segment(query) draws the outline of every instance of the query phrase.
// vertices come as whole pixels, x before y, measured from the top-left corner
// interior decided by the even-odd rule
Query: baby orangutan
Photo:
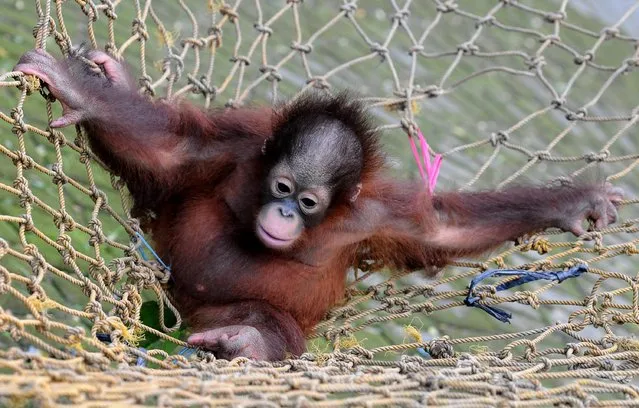
[[[273,361],[305,352],[305,337],[345,292],[346,269],[358,262],[363,254],[394,270],[434,269],[460,258],[478,255],[525,234],[554,226],[581,236],[585,219],[592,221],[597,229],[614,222],[623,191],[608,184],[597,184],[559,187],[521,186],[498,191],[429,193],[421,183],[395,180],[386,176],[378,138],[362,106],[344,94],[335,97],[315,95],[302,97],[284,106],[272,108],[203,111],[185,102],[173,105],[149,100],[137,93],[132,79],[120,63],[100,51],[76,51],[69,57],[58,61],[41,49],[26,52],[14,69],[40,78],[63,106],[63,116],[49,123],[52,128],[80,124],[85,128],[92,150],[115,173],[125,181],[134,201],[133,216],[154,215],[145,225],[161,258],[170,264],[174,281],[172,293],[193,331],[189,343],[212,351],[220,358],[231,359],[239,356]],[[78,56],[82,55],[102,67],[103,75],[89,68]]]

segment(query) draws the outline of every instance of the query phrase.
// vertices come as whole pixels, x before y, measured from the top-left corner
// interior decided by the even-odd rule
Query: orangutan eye
[[[316,206],[317,204],[315,201],[309,198],[303,198],[301,201],[304,207],[311,209],[312,208]]]
[[[293,191],[293,185],[291,181],[283,177],[279,177],[274,180],[272,188],[272,192],[275,197],[279,198],[283,198],[289,196]]]
[[[299,200],[300,206],[303,212],[309,214],[315,212],[320,208],[318,205],[318,198],[314,195],[310,193],[301,193]]]
[[[277,190],[279,193],[286,194],[290,194],[291,190],[289,186],[287,184],[280,182],[278,182],[277,185]]]

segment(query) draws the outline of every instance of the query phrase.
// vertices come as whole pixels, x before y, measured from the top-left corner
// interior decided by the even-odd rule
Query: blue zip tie
[[[167,270],[170,271],[170,266],[166,265],[152,247],[146,240],[139,232],[135,231],[135,235],[140,241],[151,253],[154,259]],[[140,254],[143,260],[148,261],[147,257],[142,247],[138,247],[138,251]]]
[[[182,347],[182,349],[177,353],[182,356],[183,356],[188,359],[190,356],[194,354],[197,350],[196,348],[186,347]]]
[[[478,303],[480,296],[474,296],[474,289],[480,282],[490,277],[497,276],[510,276],[517,275],[521,277],[511,281],[505,282],[496,286],[495,291],[501,291],[530,282],[538,280],[551,280],[560,283],[569,278],[577,277],[587,271],[587,265],[581,264],[564,271],[529,271],[517,269],[494,269],[488,270],[473,278],[469,286],[468,296],[464,300],[465,306],[480,308],[493,317],[505,323],[510,323],[512,314],[498,308]]]
[[[138,356],[136,362],[136,366],[141,367],[147,366],[146,365],[146,358],[142,357],[143,356]],[[141,351],[145,354],[147,354],[147,350],[145,348],[141,347],[140,347],[137,349]]]

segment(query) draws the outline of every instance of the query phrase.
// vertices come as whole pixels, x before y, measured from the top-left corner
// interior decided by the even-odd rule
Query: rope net
[[[633,335],[639,323],[639,282],[637,272],[639,201],[635,194],[639,157],[635,125],[639,119],[638,41],[625,26],[635,20],[639,2],[620,12],[621,1],[603,15],[588,8],[588,2],[446,1],[236,1],[232,2],[68,1],[37,0],[34,7],[19,0],[3,9],[4,74],[0,76],[0,308],[0,406],[16,406],[33,400],[42,405],[114,406],[155,404],[165,406],[497,406],[633,406],[639,397],[639,340]],[[32,77],[9,71],[21,53],[37,45],[61,56],[82,41],[129,61],[143,91],[154,97],[188,98],[207,106],[233,106],[286,99],[314,86],[329,92],[347,87],[358,89],[379,121],[396,172],[405,177],[419,177],[410,155],[408,135],[419,127],[429,138],[432,149],[444,155],[440,185],[456,188],[498,187],[527,180],[563,182],[598,173],[627,191],[617,225],[576,238],[556,231],[525,237],[483,259],[458,263],[446,269],[437,280],[425,280],[419,273],[394,277],[391,271],[373,274],[374,264],[350,273],[351,285],[344,302],[331,311],[309,342],[309,353],[283,362],[217,361],[208,352],[183,353],[181,321],[163,290],[169,274],[140,256],[125,189],[120,181],[107,173],[89,149],[81,129],[58,131],[46,126],[61,110]],[[536,283],[497,293],[498,278],[479,287],[480,302],[513,312],[512,325],[504,324],[463,302],[470,279],[488,268],[559,269],[588,264],[588,273],[564,283]]]

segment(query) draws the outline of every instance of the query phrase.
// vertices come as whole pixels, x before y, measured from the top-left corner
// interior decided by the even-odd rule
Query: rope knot
[[[217,48],[221,47],[222,43],[222,36],[223,34],[221,28],[216,26],[212,26],[207,30],[207,34],[211,37],[210,42],[211,46]]]
[[[94,1],[86,1],[80,3],[80,7],[82,11],[88,18],[91,23],[95,23],[98,19],[99,15],[97,11],[97,6],[92,2]]]
[[[171,54],[165,58],[164,58],[162,66],[162,71],[165,72],[174,73],[176,79],[180,78],[184,69],[184,62],[181,57]]]
[[[201,94],[205,96],[210,96],[208,95],[215,96],[218,92],[218,87],[207,84],[208,79],[204,76],[198,79],[191,74],[187,74],[187,82],[194,87],[193,92],[197,94]]]
[[[505,362],[511,361],[513,357],[512,353],[510,349],[511,348],[505,348],[498,352],[498,358],[504,361]]]
[[[389,52],[388,48],[381,45],[382,44],[377,43],[373,43],[371,47],[370,48],[371,51],[377,53],[381,58],[383,62],[386,58]]]
[[[89,241],[90,245],[94,246],[97,244],[102,244],[107,240],[102,230],[102,225],[101,221],[97,219],[94,219],[88,222],[88,227],[93,231],[89,233],[90,237]]]
[[[132,34],[139,36],[138,40],[143,40],[145,41],[149,39],[149,35],[146,29],[146,25],[144,21],[140,19],[136,18],[132,21]]]
[[[395,312],[403,313],[409,310],[410,303],[407,299],[399,297],[387,297],[383,299],[382,298],[381,302],[387,310]],[[394,308],[397,307],[397,309]]]
[[[205,39],[201,38],[194,38],[190,37],[192,38],[186,38],[180,42],[183,47],[188,44],[189,44],[196,48],[203,48],[209,44],[209,43],[210,42]]]
[[[589,51],[580,56],[576,56],[573,61],[577,65],[581,65],[586,62],[590,62],[594,60],[594,54],[590,51]]]
[[[42,254],[33,246],[34,249],[27,252],[25,249],[25,254],[29,254],[30,258],[28,262],[31,268],[35,275],[30,277],[34,279],[30,284],[33,284],[32,291],[33,292],[37,291],[42,289],[36,289],[45,273],[47,268],[47,263]]]
[[[586,116],[587,112],[584,108],[580,109],[575,112],[570,112],[566,115],[566,119],[570,121],[577,121],[582,119]]]
[[[416,311],[429,315],[433,313],[435,309],[435,308],[432,302],[427,302],[423,304],[418,306]]]
[[[602,162],[606,160],[610,155],[610,152],[607,150],[603,150],[597,153],[595,152],[588,153],[583,156],[584,160],[588,163],[597,162]]]
[[[356,308],[355,308],[351,306],[344,306],[344,307],[338,309],[334,309],[334,310],[329,312],[328,315],[333,317],[342,318],[346,318],[354,316],[358,314],[359,313]]]
[[[348,337],[351,333],[351,329],[350,327],[342,326],[344,327],[327,329],[323,336],[328,340],[330,341],[334,341],[338,337]]]
[[[495,16],[487,16],[477,21],[475,25],[475,28],[478,28],[482,26],[493,26],[496,20]]]
[[[234,23],[239,17],[238,13],[234,10],[226,5],[219,10],[220,14],[226,17],[232,22]]]
[[[624,245],[622,249],[623,253],[626,255],[630,256],[639,254],[639,249],[634,244],[630,243]]]
[[[347,16],[351,14],[355,11],[356,11],[358,6],[357,5],[356,1],[350,1],[350,2],[343,4],[340,8],[341,11],[344,12],[345,16]]]
[[[544,15],[544,20],[549,23],[553,23],[559,21],[565,20],[567,16],[565,12],[561,11],[559,12],[549,12]]]
[[[73,248],[72,244],[72,240],[70,236],[66,234],[60,234],[56,240],[57,243],[61,245],[65,249],[60,249],[59,251],[63,258],[63,262],[68,265],[73,261],[77,259],[77,251]]]
[[[330,85],[324,76],[317,76],[311,78],[306,81],[307,84],[310,84],[315,88],[323,90],[326,90],[330,88]]]
[[[461,353],[458,358],[457,365],[456,363],[457,368],[463,368],[470,369],[471,374],[476,374],[483,371],[483,367],[479,360],[476,357],[469,353]]]
[[[542,151],[537,151],[533,153],[532,154],[531,159],[534,158],[536,158],[540,160],[550,160],[552,157],[551,153],[549,151],[545,150],[540,150]]]
[[[435,287],[432,285],[426,285],[422,287],[419,293],[424,296],[427,297],[429,297],[433,295],[435,290]]]
[[[101,0],[102,4],[103,4],[107,7],[103,9],[103,13],[110,19],[115,20],[119,17],[117,15],[115,12],[115,6],[114,6],[112,1],[110,0]]]
[[[129,277],[131,277],[137,285],[139,285],[143,288],[147,288],[153,286],[157,282],[156,277],[154,272],[151,268],[137,264],[132,264],[131,268],[128,272]]]
[[[502,144],[508,141],[509,137],[509,134],[504,131],[497,131],[499,132],[494,133],[496,132],[491,133],[490,137],[490,141],[493,147],[497,147],[498,144]]]
[[[361,346],[357,345],[356,345],[352,347],[347,350],[354,355],[360,356],[364,358],[369,360],[373,360],[374,356],[373,352]]]
[[[35,197],[30,190],[28,185],[28,181],[23,176],[19,176],[13,183],[14,187],[20,190],[19,199],[19,203],[20,207],[24,208],[28,205],[33,203],[35,201]]]
[[[411,46],[409,50],[409,55],[411,55],[423,52],[425,47],[423,45],[419,44],[414,44],[416,45]]]
[[[432,340],[428,344],[428,352],[433,359],[451,358],[455,356],[454,348],[450,343],[448,337],[444,335],[444,337]]]
[[[436,85],[430,85],[420,90],[420,93],[427,95],[430,98],[434,98],[439,96],[443,94],[444,92],[442,88]]]
[[[259,69],[260,72],[264,73],[268,73],[268,76],[265,78],[269,81],[281,81],[283,78],[279,71],[277,67],[272,65],[262,65]]]
[[[551,44],[556,44],[560,42],[561,40],[560,36],[555,34],[547,34],[549,35],[542,36],[539,41],[540,42],[545,43],[543,42],[547,42]]]
[[[550,243],[547,239],[540,237],[534,237],[531,241],[530,245],[531,249],[537,252],[541,255],[545,254],[549,252],[551,247]]]
[[[530,71],[531,70],[532,70],[543,67],[545,64],[546,66],[546,60],[544,56],[536,56],[528,59],[526,59],[525,63]]]
[[[565,349],[564,347],[564,352],[567,358],[571,358],[574,355],[579,355],[580,351],[580,348],[578,343],[567,343]]]
[[[75,223],[72,217],[62,208],[59,212],[54,215],[53,220],[55,226],[59,229],[64,225],[65,230],[69,231],[73,230]]]
[[[263,35],[269,36],[273,34],[273,31],[271,27],[258,23],[256,23],[253,25],[255,29]]]
[[[60,131],[56,129],[49,129],[49,130],[46,136],[47,140],[51,143],[54,144],[58,143],[58,144],[62,145],[66,144],[66,139],[63,133]]]
[[[97,203],[99,199],[101,203],[101,206],[104,206],[108,204],[108,199],[106,193],[100,190],[95,186],[91,186],[89,195],[92,200]]]
[[[61,163],[56,163],[52,165],[51,171],[54,173],[52,178],[52,182],[55,184],[59,185],[63,185],[67,183],[68,182],[68,178],[63,172]]]
[[[436,7],[436,10],[441,13],[448,13],[453,12],[457,10],[458,6],[457,2],[454,0],[447,0],[442,3],[438,3]]]
[[[230,61],[234,63],[238,62],[243,65],[248,66],[250,65],[250,60],[249,58],[245,56],[238,55],[236,56],[231,57]]]
[[[21,151],[15,151],[14,153],[16,156],[12,161],[15,166],[16,166],[20,165],[23,169],[29,169],[33,167],[35,162],[34,159],[29,156],[25,153]]]
[[[225,103],[225,107],[235,109],[237,109],[241,107],[241,103],[232,98]]]
[[[532,307],[534,309],[538,309],[540,305],[539,297],[536,293],[529,291],[521,291],[520,294],[522,300]]]
[[[12,108],[10,115],[14,121],[12,128],[12,132],[16,134],[23,134],[27,132],[27,127],[23,120],[24,116],[23,110],[19,108]]]
[[[11,284],[11,277],[8,270],[5,268],[0,266],[0,294],[3,294],[7,292],[12,285]],[[0,244],[1,246],[3,241],[0,238]]]
[[[79,155],[79,160],[81,163],[86,165],[86,164],[90,162],[91,158],[91,153],[87,150],[83,150]]]
[[[466,42],[457,46],[457,51],[460,51],[464,53],[462,54],[469,55],[474,55],[478,50],[479,52],[479,47],[476,45],[470,42]]]
[[[152,85],[152,78],[147,74],[148,75],[144,75],[138,79],[138,83],[139,87],[143,89],[143,91],[144,95],[153,96],[155,96],[155,92]]]
[[[291,47],[292,49],[303,53],[308,54],[312,52],[313,48],[311,44],[301,44],[297,42],[292,42]]]
[[[367,289],[367,293],[372,294],[372,298],[376,300],[381,300],[386,297],[390,295],[391,290],[394,288],[394,284],[391,282],[385,282],[378,285],[372,286]]]
[[[406,18],[410,15],[410,11],[406,9],[403,9],[396,12],[391,19],[393,21],[398,21],[398,22],[406,20]]]
[[[620,32],[619,28],[615,27],[606,27],[601,30],[601,34],[605,34],[606,38],[606,39],[610,39],[615,38],[619,36]]]
[[[623,64],[625,64],[627,68],[624,71],[624,73],[628,73],[630,72],[639,65],[639,58],[633,58],[635,57],[631,58],[628,58],[623,61]],[[637,114],[637,108],[634,108],[632,112],[633,116]]]

